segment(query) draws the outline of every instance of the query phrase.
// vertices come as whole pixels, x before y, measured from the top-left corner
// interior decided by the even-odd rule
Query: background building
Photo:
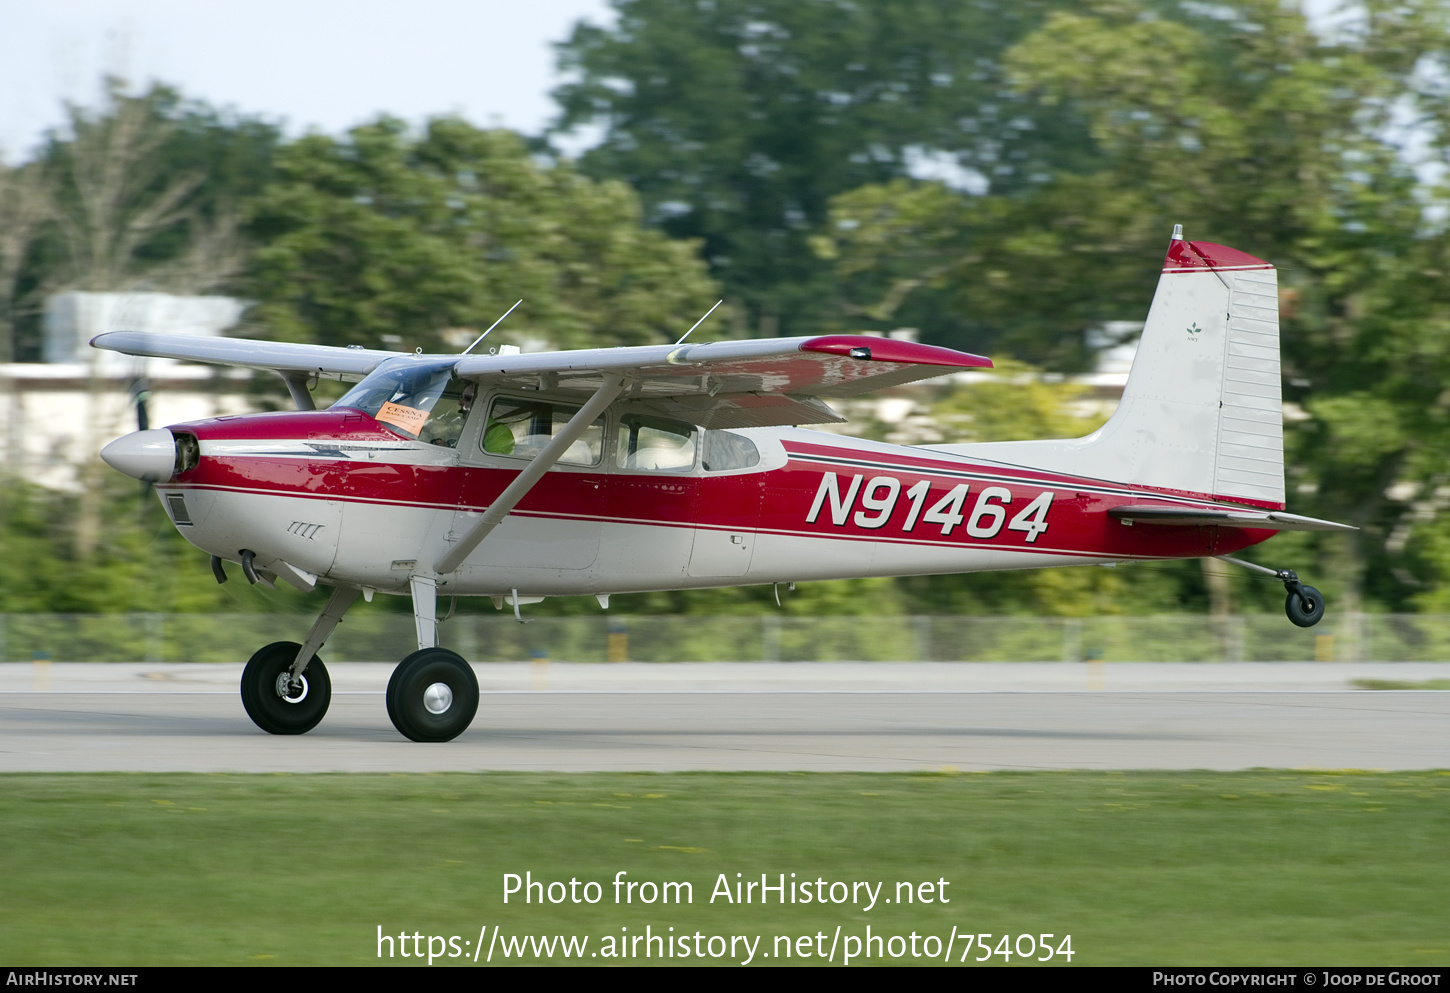
[[[107,442],[137,427],[142,410],[152,426],[254,410],[256,404],[247,396],[251,372],[186,364],[164,359],[142,359],[89,347],[90,339],[107,331],[132,330],[217,336],[238,322],[246,304],[230,297],[188,297],[157,293],[69,293],[55,295],[47,301],[44,320],[43,362],[0,364],[0,433],[6,470],[50,489],[73,491],[81,489],[81,468]]]

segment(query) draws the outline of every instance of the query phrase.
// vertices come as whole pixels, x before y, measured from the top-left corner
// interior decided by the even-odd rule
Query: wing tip
[[[813,337],[801,343],[800,351],[844,356],[864,361],[891,362],[906,364],[942,366],[953,368],[993,368],[992,360],[986,357],[943,347],[883,337],[839,334]]]

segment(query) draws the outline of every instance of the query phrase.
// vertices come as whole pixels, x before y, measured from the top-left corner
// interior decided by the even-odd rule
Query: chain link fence
[[[507,614],[455,616],[440,626],[440,642],[476,663],[546,659],[583,662],[634,661],[1155,661],[1450,661],[1450,615],[1396,614],[1341,614],[1310,629],[1297,629],[1279,614],[1214,618],[1202,615],[1070,618],[932,616],[662,616],[540,617],[522,625]],[[312,621],[304,615],[203,614],[0,614],[0,661],[244,662],[259,646],[275,641],[302,641]],[[397,661],[417,647],[410,615],[360,610],[348,615],[320,654],[328,661]]]

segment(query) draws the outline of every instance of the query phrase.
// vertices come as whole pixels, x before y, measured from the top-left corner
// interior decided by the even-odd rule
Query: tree
[[[280,134],[275,125],[185,99],[174,89],[157,83],[142,93],[129,93],[122,80],[106,79],[98,107],[66,106],[67,126],[52,133],[34,160],[18,169],[44,201],[43,217],[29,229],[28,248],[19,255],[9,298],[13,303],[13,353],[24,362],[38,360],[40,351],[39,299],[62,290],[124,290],[140,287],[186,293],[230,288],[247,255],[236,226],[241,204],[258,193],[271,177],[271,159]],[[3,225],[0,254],[16,241],[20,227]]]
[[[159,151],[167,136],[167,125],[155,117],[144,99],[126,97],[114,83],[108,93],[109,105],[98,113],[73,105],[69,106],[71,138],[57,149],[52,161],[63,179],[56,200],[56,220],[69,264],[64,283],[72,288],[97,291],[122,289],[136,276],[139,250],[158,234],[180,224],[188,215],[188,201],[202,181],[201,175],[187,172],[162,178]]]
[[[429,350],[457,348],[442,336],[448,328],[483,329],[520,297],[526,303],[499,333],[499,338],[541,336],[558,348],[650,343],[676,339],[715,301],[714,289],[691,243],[674,241],[642,226],[638,201],[623,183],[589,181],[566,164],[540,166],[517,135],[504,130],[481,130],[454,118],[433,119],[417,136],[396,119],[383,118],[340,139],[312,134],[282,149],[277,159],[280,178],[255,205],[249,229],[261,243],[250,267],[251,293],[261,303],[259,313],[284,339],[378,346],[386,334]]]
[[[15,362],[14,334],[15,318],[23,304],[20,286],[24,264],[34,242],[39,236],[43,226],[51,217],[52,197],[46,177],[38,164],[31,163],[18,167],[9,167],[0,161],[0,364]]]
[[[615,0],[617,23],[608,29],[581,23],[560,50],[561,67],[576,77],[554,94],[564,110],[552,134],[603,127],[603,141],[580,160],[589,175],[626,180],[640,193],[649,219],[675,237],[702,238],[712,271],[762,334],[814,332],[830,320],[830,269],[810,251],[808,241],[824,227],[831,196],[929,165],[967,171],[996,190],[1020,189],[1055,167],[1082,167],[1081,156],[1091,152],[1081,120],[1047,105],[1032,105],[1005,85],[1000,52],[1035,27],[1054,4],[1038,0],[1010,3],[903,0]]]
[[[1276,263],[1280,271],[1285,395],[1310,415],[1288,424],[1290,491],[1299,511],[1358,524],[1360,535],[1277,540],[1280,553],[1297,540],[1304,556],[1316,555],[1352,607],[1364,576],[1371,595],[1387,606],[1403,606],[1418,583],[1450,577],[1437,556],[1417,556],[1403,533],[1398,551],[1386,540],[1409,515],[1437,514],[1450,401],[1444,391],[1450,356],[1440,332],[1450,319],[1443,223],[1443,189],[1417,178],[1416,164],[1449,165],[1444,55],[1448,28],[1439,2],[1362,4],[1359,19],[1336,34],[1317,33],[1298,10],[1271,0],[1237,0],[1212,7],[1106,0],[1079,12],[1057,12],[1002,56],[1007,74],[1024,97],[1083,115],[1097,150],[1099,167],[1019,192],[971,199],[942,189],[901,183],[856,191],[838,199],[831,241],[820,247],[834,258],[861,307],[891,308],[913,294],[937,293],[977,319],[975,350],[996,347],[1070,368],[1082,330],[1097,320],[1140,319],[1151,292],[1152,263],[1173,223],[1182,222],[1190,237],[1230,244]]]
[[[225,284],[238,273],[244,256],[236,234],[238,202],[259,192],[271,174],[270,159],[278,137],[275,126],[183,100],[175,90],[158,84],[141,94],[126,94],[122,80],[108,79],[100,109],[69,105],[67,131],[52,136],[43,156],[46,171],[53,177],[54,215],[60,245],[58,270],[48,280],[52,285],[85,290],[118,290],[142,281],[183,292],[197,292]]]
[[[813,239],[813,250],[834,263],[839,310],[877,328],[904,325],[919,327],[924,340],[979,353],[1013,355],[1058,371],[1080,371],[1091,363],[1084,332],[1109,320],[1142,320],[1150,301],[1156,272],[1152,262],[1167,238],[1133,186],[1116,173],[1081,176],[1064,172],[1042,187],[1017,196],[970,196],[937,183],[900,180],[861,188],[838,196],[832,203],[830,234]]]

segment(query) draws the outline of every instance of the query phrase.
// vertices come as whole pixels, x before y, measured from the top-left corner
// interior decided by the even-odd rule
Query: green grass
[[[1445,895],[1450,892],[1450,773],[1253,771],[1243,773],[749,774],[123,775],[0,775],[0,961],[8,964],[377,964],[377,930],[476,939],[481,925],[503,925],[505,934],[580,934],[597,950],[605,937],[643,932],[765,935],[759,951],[770,952],[774,935],[856,934],[942,936],[952,932],[1072,935],[1073,964],[1450,964]],[[736,875],[885,883],[879,896],[895,897],[895,883],[947,880],[947,903],[862,907],[708,902],[720,873],[733,883]],[[598,905],[503,903],[503,874],[528,872],[536,879],[605,883]],[[615,906],[610,882],[621,869],[634,881],[690,881],[692,905]]]
[[[1418,681],[1358,678],[1351,681],[1353,685],[1359,688],[1371,690],[1450,690],[1450,679],[1431,679]]]

